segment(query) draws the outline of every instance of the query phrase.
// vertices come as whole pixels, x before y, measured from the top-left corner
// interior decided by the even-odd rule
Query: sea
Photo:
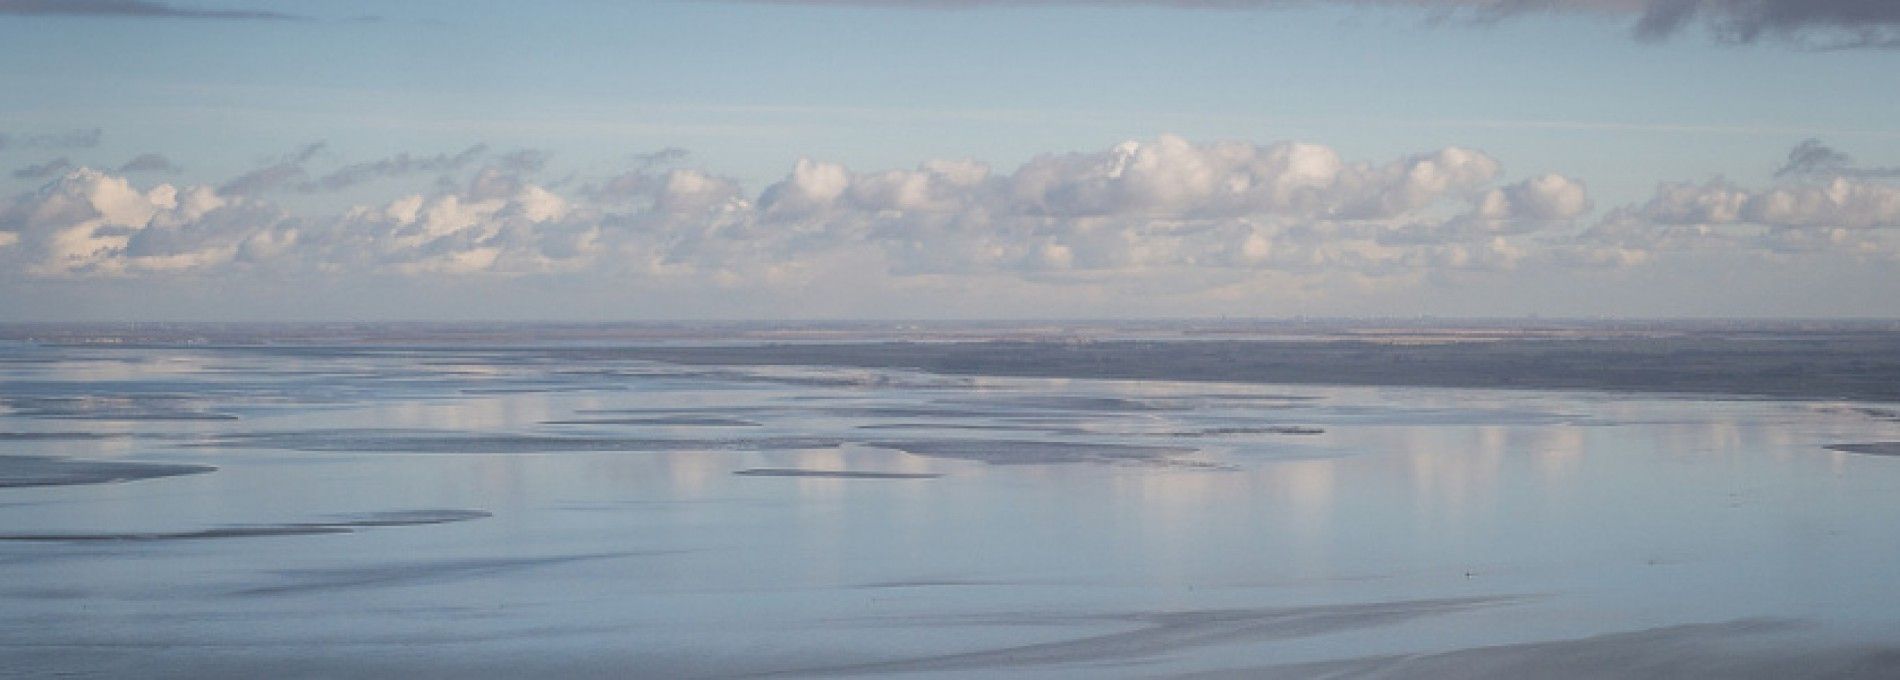
[[[1900,439],[1900,414],[1891,403],[1730,395],[968,375],[898,367],[668,363],[590,347],[802,342],[810,328],[749,335],[704,328],[604,337],[514,331],[502,340],[461,328],[350,328],[228,338],[192,331],[19,334],[0,344],[0,676],[187,678],[855,677],[1161,678],[1900,677],[1900,460],[1880,444]],[[826,329],[823,340],[887,339],[888,331]]]

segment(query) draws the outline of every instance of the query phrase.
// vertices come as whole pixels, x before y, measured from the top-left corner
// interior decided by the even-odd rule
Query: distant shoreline
[[[907,324],[894,322],[645,324],[240,324],[0,325],[0,338],[33,345],[295,352],[507,352],[575,360],[651,360],[685,365],[812,366],[918,370],[944,375],[1317,385],[1570,390],[1786,399],[1900,402],[1900,331],[1887,322],[1720,321],[1544,323],[1526,327],[1501,323],[1235,322],[970,323]]]
[[[902,342],[621,348],[587,353],[691,365],[788,365],[910,369],[946,375],[1317,385],[1566,390],[1714,395],[1735,397],[1900,402],[1900,336],[1815,333],[1789,337],[1711,338],[1706,337],[1500,340],[1481,342],[1410,345],[1347,340],[1301,341],[1112,341],[1079,343],[1002,341],[930,343]]]

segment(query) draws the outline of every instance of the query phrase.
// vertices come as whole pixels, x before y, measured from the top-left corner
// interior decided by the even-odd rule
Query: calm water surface
[[[1343,670],[1429,676],[1432,661],[1510,663],[1472,653],[1573,654],[1669,676],[1666,660],[1787,670],[1842,662],[1868,677],[1900,674],[1880,653],[1900,638],[1900,459],[1827,451],[1827,444],[1900,440],[1900,421],[1881,405],[1564,393],[968,378],[857,369],[677,367],[632,361],[557,359],[529,350],[128,349],[0,347],[0,462],[30,456],[214,466],[213,471],[107,484],[0,487],[0,665],[23,676],[515,677],[524,674],[674,677],[885,675],[1034,677],[1313,676]],[[903,477],[830,478],[835,473],[902,473]]]

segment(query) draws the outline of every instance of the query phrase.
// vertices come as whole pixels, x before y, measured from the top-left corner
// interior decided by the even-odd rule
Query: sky
[[[1884,0],[872,0],[479,1],[0,0],[0,321],[137,320],[521,320],[1271,317],[1897,317],[1900,308],[1900,3]]]

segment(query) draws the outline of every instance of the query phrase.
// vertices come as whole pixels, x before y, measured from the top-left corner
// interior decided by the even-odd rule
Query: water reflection
[[[241,416],[232,421],[70,421],[18,411],[0,415],[0,431],[124,433],[121,438],[10,440],[13,453],[217,465],[218,472],[164,480],[2,491],[0,518],[10,531],[172,536],[106,548],[30,542],[0,543],[0,637],[38,648],[140,649],[194,639],[240,649],[295,631],[372,650],[430,620],[443,637],[406,654],[445,655],[497,644],[530,659],[581,649],[624,650],[632,659],[698,653],[728,661],[732,672],[808,667],[812,660],[939,656],[1036,641],[1084,640],[1126,629],[1236,631],[1207,612],[1386,603],[1434,598],[1511,596],[1510,604],[1310,636],[1231,635],[1187,655],[1146,658],[1136,667],[1086,667],[1076,674],[1143,675],[1238,667],[1258,658],[1321,659],[1450,650],[1756,617],[1805,619],[1822,629],[1896,631],[1900,597],[1877,567],[1900,562],[1889,533],[1899,519],[1900,461],[1823,450],[1831,442],[1900,440],[1900,423],[1859,412],[1775,403],[1573,394],[938,377],[904,372],[675,367],[618,360],[527,361],[498,352],[417,358],[396,353],[278,354],[265,361],[240,351],[28,349],[41,360],[0,364],[0,398],[173,396]],[[331,517],[446,508],[491,514],[481,520],[334,535],[227,537],[232,526],[292,526]],[[733,475],[747,469],[938,474],[933,478]],[[688,418],[641,423],[650,415],[742,418],[756,426],[718,427]],[[233,595],[304,582],[324,585],[257,598]],[[543,424],[605,414],[632,416],[620,422]],[[913,455],[887,445],[921,441]]]

